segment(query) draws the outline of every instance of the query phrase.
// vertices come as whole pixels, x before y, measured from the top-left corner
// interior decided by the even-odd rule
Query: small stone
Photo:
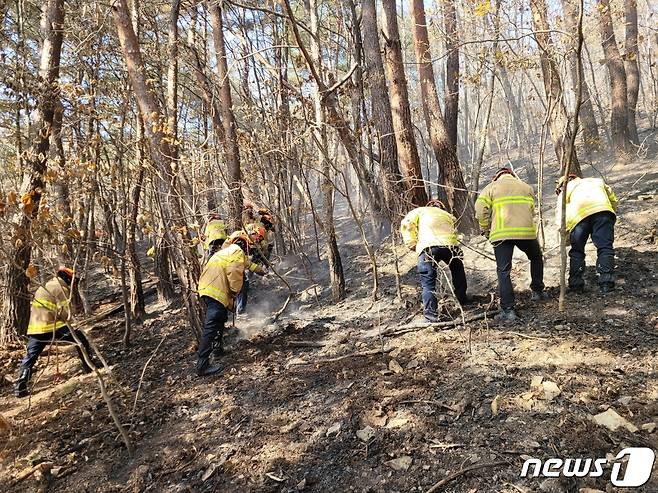
[[[641,425],[641,429],[649,433],[653,433],[656,429],[656,423],[652,422],[651,422]]]
[[[341,427],[341,423],[340,422],[336,422],[331,426],[330,426],[326,432],[326,436],[328,437],[332,435],[337,435],[340,431]]]
[[[388,369],[397,374],[403,373],[404,371],[401,365],[394,359],[393,359],[389,361]]]
[[[632,399],[630,396],[622,396],[617,400],[620,404],[625,405],[631,404],[630,403]]]
[[[370,442],[375,436],[376,434],[375,430],[371,427],[367,425],[364,429],[357,430],[356,434],[358,438],[362,441],[366,443]]]
[[[385,462],[386,465],[397,471],[407,471],[412,463],[412,457],[405,455]]]

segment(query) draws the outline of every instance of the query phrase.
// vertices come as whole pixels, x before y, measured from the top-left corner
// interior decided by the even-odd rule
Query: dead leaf
[[[595,423],[605,427],[612,431],[614,431],[621,427],[633,433],[638,431],[638,429],[635,425],[618,414],[613,408],[609,408],[607,411],[588,417]]]
[[[499,411],[500,403],[501,399],[500,395],[496,395],[492,402],[491,403],[491,407],[492,415],[494,416],[498,415]]]
[[[266,475],[269,478],[277,482],[284,482],[285,480],[285,478],[280,478],[282,477],[277,476],[270,472],[267,472]]]
[[[405,455],[385,462],[386,465],[397,471],[407,471],[412,463],[412,457]]]
[[[543,376],[533,376],[531,382],[530,387],[532,388],[536,388],[541,386],[543,380]]]
[[[385,428],[389,429],[402,427],[402,426],[406,425],[409,421],[409,419],[402,416],[396,416],[394,417],[389,419],[388,423],[386,424]]]
[[[38,274],[38,268],[35,266],[31,264],[32,265],[29,265],[25,272],[25,275],[30,279],[35,279]]]
[[[542,383],[543,393],[544,394],[543,398],[548,401],[551,401],[561,394],[561,390],[555,382],[549,381],[545,381]]]
[[[215,472],[217,469],[217,464],[213,463],[211,463],[206,470],[202,476],[201,479],[202,483],[203,482],[207,481]]]
[[[358,438],[362,441],[366,443],[370,442],[375,436],[376,434],[375,430],[371,427],[367,425],[364,429],[357,430],[356,434]]]
[[[341,427],[341,423],[340,422],[336,422],[331,426],[329,427],[326,433],[327,438],[328,437],[332,435],[338,435],[340,431]]]
[[[394,359],[391,359],[388,366],[389,369],[397,374],[403,373],[404,371],[400,364]]]

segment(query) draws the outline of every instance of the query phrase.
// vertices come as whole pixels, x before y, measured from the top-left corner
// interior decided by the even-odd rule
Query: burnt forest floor
[[[420,321],[414,254],[400,254],[403,298],[396,299],[391,248],[381,246],[378,256],[381,266],[380,300],[371,302],[368,260],[358,242],[342,247],[349,291],[346,301],[330,305],[323,270],[316,266],[310,279],[297,256],[285,259],[276,268],[302,293],[275,324],[266,318],[281,306],[287,295],[273,275],[255,283],[247,316],[239,317],[228,337],[229,353],[221,360],[225,370],[218,376],[200,379],[193,376],[194,348],[181,309],[161,307],[151,300],[147,322],[133,329],[133,345],[122,347],[122,314],[86,327],[110,364],[115,381],[107,378],[111,394],[136,446],[134,459],[129,459],[92,376],[82,375],[72,349],[44,352],[32,398],[19,400],[11,396],[11,385],[23,348],[4,353],[0,371],[7,375],[0,390],[0,491],[273,491],[426,491],[436,482],[473,463],[496,463],[454,478],[439,490],[449,492],[576,492],[585,487],[612,492],[608,468],[602,478],[549,480],[518,477],[525,457],[605,457],[631,445],[658,448],[655,430],[658,421],[657,328],[658,263],[656,229],[658,166],[647,159],[644,166],[636,164],[609,170],[608,179],[622,199],[616,239],[617,291],[602,298],[595,287],[593,267],[588,267],[589,292],[567,298],[566,311],[558,312],[558,258],[555,234],[546,234],[546,280],[553,299],[536,305],[529,302],[527,262],[517,251],[513,273],[521,324],[500,327],[486,319],[441,330],[427,328],[392,334],[391,330]],[[470,289],[481,302],[468,308],[465,315],[483,312],[495,290],[495,264],[469,249],[465,252]],[[638,427],[639,431],[612,430],[593,423],[589,417],[610,408]],[[658,473],[652,480],[637,491],[658,492]],[[468,244],[491,255],[491,247],[476,238]],[[49,472],[27,474],[43,462],[53,462]],[[461,316],[449,302],[445,306],[446,320]],[[134,415],[131,411],[142,370],[144,375]],[[594,264],[594,250],[588,245],[588,266]],[[547,206],[546,217],[551,220],[554,211]]]

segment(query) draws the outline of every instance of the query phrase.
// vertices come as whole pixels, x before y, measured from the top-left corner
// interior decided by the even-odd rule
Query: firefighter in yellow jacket
[[[502,322],[513,322],[518,318],[514,309],[515,301],[513,286],[510,277],[513,253],[515,246],[524,252],[530,261],[532,301],[540,301],[548,298],[544,291],[543,274],[543,257],[537,238],[536,227],[534,221],[534,192],[531,186],[520,180],[510,168],[501,168],[495,174],[490,184],[486,186],[480,194],[475,205],[476,216],[483,235],[493,244],[496,262],[501,311],[497,319]]]
[[[70,307],[71,291],[77,281],[74,271],[69,268],[62,267],[57,271],[57,275],[45,284],[37,289],[31,304],[30,318],[27,331],[28,341],[26,355],[22,360],[18,379],[15,384],[15,396],[24,397],[28,395],[28,386],[33,368],[44,348],[51,343],[62,343],[76,344],[76,349],[84,372],[88,373],[92,371],[84,359],[81,349],[77,344],[68,323],[71,313]],[[91,359],[91,354],[89,343],[83,332],[75,329],[75,334]]]
[[[443,203],[438,200],[430,200],[425,207],[418,207],[409,212],[401,222],[400,229],[405,245],[418,254],[417,269],[422,290],[423,316],[430,322],[438,322],[438,303],[435,293],[437,277],[437,269],[440,262],[444,262],[450,269],[454,291],[458,301],[462,304],[469,302],[470,298],[467,294],[467,282],[463,262],[463,253],[458,244],[458,240],[455,217],[444,209]]]
[[[204,247],[207,253],[208,257],[212,256],[215,252],[221,248],[228,235],[227,234],[227,228],[225,222],[222,220],[220,215],[216,213],[212,213],[209,218],[209,220],[204,230]]]
[[[583,276],[585,269],[585,245],[590,236],[597,249],[597,260],[596,267],[600,292],[604,294],[614,291],[614,227],[616,220],[617,199],[613,191],[602,179],[594,178],[581,178],[571,173],[567,178],[568,183],[566,187],[566,228],[570,235],[570,264],[568,284],[570,291],[583,292],[585,287]],[[560,177],[556,191],[558,196],[557,203],[557,224],[561,225],[562,199],[562,192],[564,188],[564,177]]]
[[[251,262],[249,258],[249,249],[252,242],[251,238],[242,232],[231,234],[225,243],[225,247],[213,254],[204,267],[198,286],[198,292],[206,307],[206,316],[201,341],[199,346],[196,372],[198,376],[212,375],[222,368],[210,365],[210,356],[213,350],[213,343],[218,337],[221,345],[224,327],[228,317],[228,312],[234,310],[234,301],[242,287],[244,274],[247,269],[263,276],[267,272],[261,267]]]

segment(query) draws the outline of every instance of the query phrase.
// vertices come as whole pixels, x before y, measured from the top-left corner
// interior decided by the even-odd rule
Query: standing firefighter
[[[583,292],[585,287],[583,276],[585,269],[585,245],[590,236],[597,249],[597,260],[596,267],[600,292],[604,294],[614,291],[614,227],[616,220],[617,199],[613,191],[603,180],[595,178],[582,179],[570,173],[566,190],[566,229],[570,234],[570,262],[568,286],[571,291]],[[556,192],[558,196],[557,203],[557,224],[561,225],[562,201],[562,191],[564,187],[564,176],[559,180]]]
[[[514,246],[524,252],[530,261],[532,301],[540,301],[548,298],[544,292],[543,273],[543,257],[537,238],[536,228],[534,222],[534,193],[532,187],[521,180],[508,168],[501,168],[494,176],[491,183],[480,193],[475,205],[476,214],[482,234],[487,237],[494,247],[496,261],[501,312],[496,318],[502,322],[512,322],[518,319],[514,309],[515,303],[514,289],[510,278]]]
[[[234,310],[234,301],[242,287],[245,270],[249,269],[263,276],[267,271],[249,261],[249,248],[252,242],[248,235],[241,232],[232,234],[227,240],[228,245],[212,255],[204,267],[199,281],[198,290],[200,296],[206,306],[206,316],[201,341],[199,346],[196,372],[198,376],[212,375],[222,368],[210,365],[210,356],[213,350],[213,343],[218,337],[220,345],[219,352],[223,351],[222,342],[224,327],[228,317],[228,312]]]
[[[219,214],[214,213],[209,216],[209,220],[204,230],[204,247],[207,253],[208,257],[212,256],[215,252],[221,248],[227,237],[227,229],[226,225]]]
[[[419,254],[417,268],[422,288],[422,300],[424,317],[429,321],[434,322],[438,321],[438,303],[435,292],[439,262],[444,262],[449,266],[455,295],[461,304],[467,303],[470,299],[467,294],[467,284],[463,262],[463,253],[458,245],[458,239],[455,225],[456,221],[455,217],[444,209],[443,203],[438,200],[430,200],[426,207],[420,207],[412,210],[402,219],[400,229],[405,245]]]
[[[31,306],[30,318],[27,333],[28,339],[26,356],[22,360],[18,379],[15,385],[15,395],[20,398],[28,395],[28,386],[33,368],[44,348],[50,343],[63,343],[76,344],[76,349],[84,372],[89,373],[93,370],[88,366],[68,324],[71,313],[70,307],[71,291],[76,288],[77,279],[73,270],[63,267],[57,271],[57,275],[36,291]],[[91,357],[89,342],[82,331],[75,329],[75,334],[87,353]]]

